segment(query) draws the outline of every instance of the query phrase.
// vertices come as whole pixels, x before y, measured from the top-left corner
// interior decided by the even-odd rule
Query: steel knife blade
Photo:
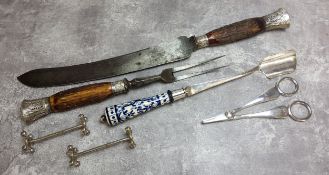
[[[194,51],[205,47],[221,45],[252,37],[260,33],[271,30],[288,28],[290,24],[289,14],[282,8],[266,16],[247,19],[213,30],[203,35],[195,37],[195,36],[190,37],[182,36],[170,42],[164,43],[135,52],[128,54],[99,61],[77,65],[61,67],[36,69],[25,73],[17,77],[19,81],[26,85],[33,87],[44,87],[55,86],[79,83],[89,81],[102,79],[129,73],[181,60],[189,58]]]
[[[160,65],[181,60],[189,57],[195,48],[195,47],[188,37],[180,37],[175,40],[170,42],[161,44],[128,54],[103,60],[90,63],[83,64],[64,67],[50,68],[36,69],[25,73],[19,76],[18,80],[24,84],[33,87],[44,87],[79,83],[87,81],[97,80],[133,72]]]

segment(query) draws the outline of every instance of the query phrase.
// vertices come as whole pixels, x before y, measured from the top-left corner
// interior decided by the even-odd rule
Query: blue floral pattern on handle
[[[151,97],[139,99],[128,102],[121,104],[111,106],[106,108],[106,112],[105,113],[107,121],[109,125],[114,126],[127,120],[133,118],[138,115],[142,114],[158,107],[172,102],[172,98],[171,91],[168,91],[168,92],[157,95]]]

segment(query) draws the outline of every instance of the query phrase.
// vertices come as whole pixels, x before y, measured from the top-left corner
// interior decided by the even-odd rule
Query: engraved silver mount
[[[204,48],[208,46],[209,46],[209,41],[207,36],[205,35],[200,35],[202,36],[197,36],[196,39],[196,44],[198,49]]]
[[[290,19],[289,15],[285,9],[281,8],[276,11],[270,14],[263,17],[264,21],[265,19],[266,29],[267,31],[277,29],[284,29],[289,27],[290,25]]]
[[[40,98],[42,99],[27,100],[23,100],[21,106],[21,118],[24,122],[29,123],[30,123],[38,119],[47,115],[52,112],[51,111],[49,101],[49,99],[47,98]]]
[[[128,92],[129,87],[128,86],[128,81],[127,79],[123,79],[123,80],[116,81],[111,84],[112,86],[112,91],[115,95],[124,93]]]

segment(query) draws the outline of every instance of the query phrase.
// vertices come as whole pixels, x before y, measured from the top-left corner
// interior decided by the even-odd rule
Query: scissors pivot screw
[[[83,116],[85,115],[80,114],[79,117],[79,124],[75,126],[59,131],[38,138],[34,138],[32,134],[28,134],[27,132],[23,130],[21,133],[21,137],[22,136],[24,140],[24,144],[22,148],[22,151],[25,153],[34,153],[35,151],[35,150],[32,146],[36,143],[38,143],[49,139],[52,138],[63,135],[70,132],[80,129],[81,131],[81,135],[84,136],[89,135],[90,133],[90,131],[88,130],[86,125],[87,121],[87,117]]]
[[[225,111],[225,115],[229,120],[233,120],[235,115],[234,116],[234,112],[232,111],[227,111],[226,113]]]
[[[67,149],[67,153],[66,153],[70,160],[69,163],[70,166],[74,166],[76,167],[80,166],[80,161],[76,160],[79,159],[77,158],[84,155],[90,153],[105,149],[113,146],[119,143],[124,142],[128,142],[129,144],[129,148],[133,149],[136,145],[133,139],[132,134],[132,130],[130,127],[126,127],[125,130],[127,137],[104,144],[87,150],[80,152],[78,152],[78,149],[72,145],[69,145]]]

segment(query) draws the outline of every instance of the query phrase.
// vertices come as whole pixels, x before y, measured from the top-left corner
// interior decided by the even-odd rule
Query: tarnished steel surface
[[[52,86],[70,84],[79,83],[87,81],[102,79],[115,76],[137,71],[181,60],[189,57],[195,48],[194,42],[186,37],[182,36],[170,42],[162,43],[156,46],[124,55],[95,62],[65,67],[38,69],[30,71],[18,77],[21,82],[29,86],[36,87]]]

